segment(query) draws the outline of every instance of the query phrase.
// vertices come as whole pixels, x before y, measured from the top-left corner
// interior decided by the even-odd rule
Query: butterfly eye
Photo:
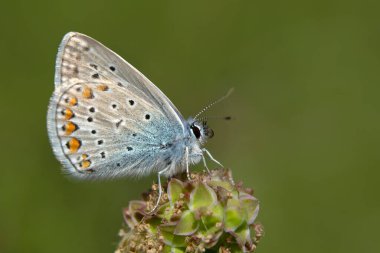
[[[201,132],[199,127],[194,125],[193,123],[190,128],[192,129],[193,133],[198,140],[201,136]]]

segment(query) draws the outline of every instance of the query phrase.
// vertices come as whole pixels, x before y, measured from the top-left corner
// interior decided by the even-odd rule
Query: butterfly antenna
[[[234,119],[233,117],[229,116],[204,116],[206,117],[202,117],[197,120],[201,122],[206,121],[208,121],[210,119],[215,119],[226,120],[230,120]]]
[[[223,96],[217,100],[211,103],[202,109],[194,118],[195,121],[199,116],[210,108],[214,105],[220,102],[229,97],[234,90],[232,87],[227,93],[227,94]]]

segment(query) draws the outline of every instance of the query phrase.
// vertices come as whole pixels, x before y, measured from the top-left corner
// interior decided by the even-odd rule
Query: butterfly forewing
[[[161,147],[166,143],[171,143],[183,135],[183,118],[165,95],[138,71],[114,53],[96,41],[84,35],[70,32],[64,39],[60,47],[56,65],[56,76],[55,80],[56,88],[49,107],[48,120],[49,135],[53,146],[54,152],[68,170],[78,176],[112,177],[122,175],[142,175],[150,172],[161,163],[169,163],[170,151]]]

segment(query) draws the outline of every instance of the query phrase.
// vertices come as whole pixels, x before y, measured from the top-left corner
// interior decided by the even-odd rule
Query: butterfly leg
[[[185,147],[185,157],[186,161],[185,159],[186,166],[185,164],[186,168],[186,171],[188,180],[191,181],[191,179],[189,169],[189,148],[187,147]]]
[[[203,148],[202,151],[203,151],[208,155],[210,159],[222,167],[225,167],[223,165],[214,158],[213,157],[211,154],[207,149]]]
[[[203,154],[202,153],[202,158],[204,166],[209,174],[211,173],[207,165],[206,160]]]
[[[159,194],[158,199],[154,207],[151,211],[151,213],[155,211],[158,206],[162,196],[162,192],[161,179],[161,174],[162,174],[168,170],[169,170],[170,167],[168,167],[158,172],[158,180]]]

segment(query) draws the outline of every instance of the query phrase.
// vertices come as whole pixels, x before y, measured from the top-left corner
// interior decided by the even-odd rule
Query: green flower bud
[[[217,252],[221,253],[254,252],[259,241],[263,234],[263,229],[261,225],[255,223],[259,209],[259,202],[252,194],[252,190],[243,188],[241,184],[235,184],[232,178],[230,170],[214,170],[209,173],[191,173],[191,182],[183,175],[170,179],[164,189],[159,205],[153,212],[152,210],[158,199],[158,185],[153,185],[151,190],[145,197],[145,201],[131,201],[123,213],[127,226],[120,231],[121,240],[116,253],[134,252],[139,253],[154,253]]]

